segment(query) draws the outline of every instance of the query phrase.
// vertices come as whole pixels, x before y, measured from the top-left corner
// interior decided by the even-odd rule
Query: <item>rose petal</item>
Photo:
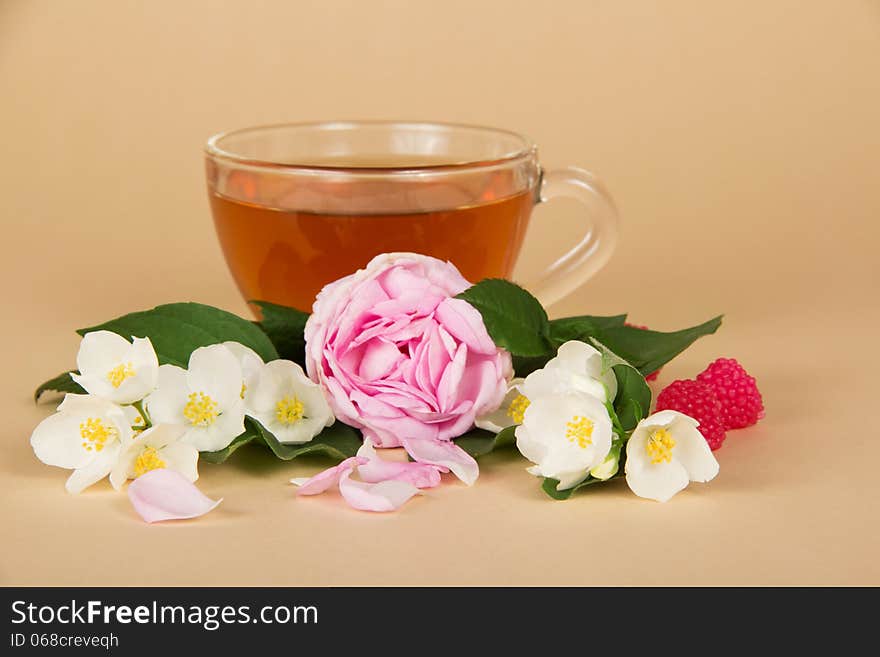
[[[349,343],[344,343],[338,346],[343,352],[361,345],[377,337],[384,337],[390,339],[389,334],[402,331],[408,328],[411,323],[411,319],[407,316],[389,318],[379,318],[376,320],[364,323],[359,332]]]
[[[401,343],[416,339],[421,339],[433,322],[431,318],[427,317],[413,320],[404,325],[399,328],[397,326],[389,327],[388,331],[381,336],[390,341],[397,343]]]
[[[447,298],[436,308],[435,315],[438,320],[449,332],[453,336],[466,344],[474,352],[484,354],[495,354],[498,349],[488,334],[479,311],[463,299]]]
[[[389,392],[380,392],[376,394],[375,398],[387,404],[404,411],[408,414],[415,416],[419,413],[432,413],[435,411],[424,402],[412,395]]]
[[[432,332],[424,337],[425,341],[428,342],[426,360],[430,384],[430,390],[435,390],[440,381],[443,373],[451,361],[451,357],[448,352],[443,343],[440,332],[435,323],[431,326]]]
[[[400,446],[401,440],[400,436],[408,436],[413,440],[417,439],[430,440],[437,439],[439,434],[439,425],[422,421],[408,415],[394,418],[372,417],[364,430],[365,436],[368,428],[381,435],[380,440],[373,440],[378,447],[395,447]]]
[[[363,437],[370,440],[376,445],[383,448],[390,448],[401,447],[400,441],[395,434],[381,427],[369,426],[365,426],[362,429]]]
[[[359,390],[353,390],[350,394],[350,399],[359,409],[363,415],[375,418],[396,418],[401,417],[405,414],[401,409],[386,403],[376,396],[372,396]]]
[[[314,495],[322,493],[339,482],[343,475],[348,474],[357,466],[366,462],[366,458],[355,457],[351,457],[346,459],[339,464],[323,471],[310,478],[294,478],[289,481],[298,486],[297,495]]]
[[[465,433],[475,424],[476,417],[472,402],[466,401],[453,409],[452,413],[457,416],[449,420],[438,425],[438,429],[437,438],[444,441],[448,441]]]
[[[445,467],[452,471],[461,481],[468,485],[472,485],[479,476],[479,468],[476,461],[468,454],[454,443],[448,440],[403,439],[402,443],[408,454],[418,462]]]
[[[329,335],[328,338],[332,337],[334,341],[340,344],[347,344],[358,334],[363,318],[374,305],[390,298],[376,281],[366,281],[357,287],[357,294],[350,299],[348,306],[338,317],[338,324],[334,327],[335,336]]]
[[[206,514],[217,506],[222,500],[212,500],[199,491],[194,484],[178,472],[164,468],[149,471],[136,479],[129,485],[128,496],[137,513],[148,523],[168,520],[194,518]]]
[[[352,507],[359,510],[377,512],[386,512],[396,510],[413,496],[419,492],[418,488],[408,482],[393,480],[389,480],[376,483],[368,483],[351,480],[351,470],[343,474],[339,481],[340,492],[348,504]]]
[[[358,369],[358,375],[365,380],[377,380],[382,378],[395,368],[398,362],[403,359],[403,355],[394,344],[385,339],[377,338],[367,343],[361,357]]]
[[[357,455],[366,459],[366,463],[358,467],[358,474],[361,480],[368,483],[377,483],[390,480],[402,481],[407,482],[419,488],[427,488],[439,485],[441,479],[440,474],[440,469],[434,465],[415,462],[404,462],[388,461],[379,457],[370,440],[366,439],[363,445],[359,450]]]
[[[471,401],[475,411],[481,414],[488,408],[497,408],[501,403],[507,391],[507,384],[506,380],[499,378],[496,366],[491,360],[483,359],[468,364],[465,368],[455,398],[457,402]]]
[[[430,284],[426,278],[404,267],[398,266],[393,266],[379,274],[378,279],[383,288],[391,298],[395,298],[403,296],[410,292],[415,291],[419,293],[426,291]]]
[[[437,387],[437,398],[441,411],[450,410],[454,405],[456,401],[456,394],[464,373],[468,350],[467,345],[463,344],[459,345],[452,362],[446,368]]]
[[[363,383],[359,386],[359,390],[368,394],[378,394],[384,392],[396,392],[406,396],[412,397],[421,401],[427,406],[437,411],[437,404],[436,399],[424,391],[418,389],[402,381],[384,380],[371,383]]]

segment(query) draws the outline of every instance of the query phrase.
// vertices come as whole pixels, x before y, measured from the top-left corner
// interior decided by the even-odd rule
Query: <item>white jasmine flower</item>
[[[528,375],[519,389],[528,401],[542,396],[578,392],[589,394],[603,401],[613,402],[617,392],[617,381],[612,369],[603,369],[602,354],[592,346],[580,341],[568,341],[559,347],[556,356],[548,361],[545,367]]]
[[[116,461],[122,447],[132,439],[133,431],[123,409],[110,401],[89,395],[68,394],[58,408],[58,412],[42,421],[35,429],[30,440],[36,456],[46,464],[74,470],[66,483],[67,490],[72,493],[78,493],[108,475]]]
[[[500,406],[495,411],[476,418],[475,424],[479,428],[497,433],[506,428],[521,423],[525,409],[528,405],[528,400],[520,393],[520,386],[524,382],[524,378],[514,378],[508,385],[508,390]]]
[[[120,490],[128,479],[134,479],[154,469],[166,468],[178,472],[191,482],[197,481],[198,475],[197,466],[198,451],[195,447],[180,441],[188,429],[182,425],[159,424],[139,433],[136,437],[123,445],[120,455],[110,473],[110,482],[116,490]]]
[[[187,429],[181,440],[201,451],[217,451],[229,445],[233,439],[244,431],[244,405],[241,395],[243,379],[242,370],[237,359],[227,347],[217,344],[196,349],[191,355],[187,370],[171,365],[162,365],[159,369],[158,384],[156,389],[145,401],[147,411],[153,424],[183,424]]]
[[[264,365],[254,385],[248,387],[245,399],[247,414],[256,419],[282,443],[297,444],[310,442],[323,428],[332,425],[335,419],[321,388],[307,377],[300,366],[290,360],[275,360]]]
[[[527,471],[537,476],[558,479],[557,491],[574,487],[588,477],[590,470],[603,463],[611,448],[612,436],[612,423],[604,403],[592,395],[581,392],[570,393],[539,397],[532,400],[525,410],[522,424],[515,429],[517,447],[524,457],[536,464]]]
[[[714,478],[719,470],[719,465],[703,436],[697,430],[698,422],[692,418],[676,411],[666,410],[654,414],[642,420],[633,431],[626,448],[627,457],[625,468],[627,482],[633,492],[638,496],[665,502],[687,486],[690,481],[706,482]]]
[[[240,395],[242,399],[244,399],[247,389],[255,384],[256,380],[259,375],[264,363],[261,357],[254,351],[250,348],[238,342],[227,341],[221,344],[229,349],[238,361],[242,371],[243,379]]]
[[[113,332],[102,330],[88,333],[82,339],[77,356],[77,366],[80,374],[72,374],[71,378],[89,393],[119,404],[128,404],[142,399],[155,388],[159,366],[156,354],[149,338],[133,338],[133,343]]]

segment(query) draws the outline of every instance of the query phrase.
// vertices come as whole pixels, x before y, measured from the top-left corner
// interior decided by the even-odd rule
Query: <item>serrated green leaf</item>
[[[305,349],[304,328],[309,315],[297,309],[264,301],[253,301],[252,303],[260,308],[262,315],[261,320],[257,323],[270,339],[277,351],[280,358],[289,359],[305,367]]]
[[[702,324],[678,331],[666,333],[626,326],[611,327],[601,330],[595,337],[616,354],[633,365],[643,374],[647,375],[657,370],[687,348],[698,338],[714,333],[721,326],[722,316],[718,316]]]
[[[652,397],[651,390],[642,374],[631,364],[612,351],[606,345],[591,337],[590,342],[602,353],[603,371],[612,370],[616,378],[618,389],[613,404],[613,408],[622,429],[627,432],[632,431],[641,419],[645,417],[649,411]]]
[[[246,428],[244,432],[237,437],[224,449],[212,452],[200,452],[199,457],[201,459],[216,464],[222,463],[230,457],[237,449],[259,437],[259,431],[246,423]]]
[[[515,356],[541,356],[551,350],[548,337],[549,323],[546,312],[539,302],[530,293],[513,283],[502,279],[485,279],[456,296],[468,302],[480,312],[488,332],[495,344],[507,350]]]
[[[85,390],[70,377],[70,373],[77,373],[77,370],[73,370],[61,374],[41,384],[34,392],[34,403],[38,402],[42,394],[49,391],[64,393],[84,394]]]
[[[160,363],[187,367],[190,354],[197,348],[226,341],[235,341],[251,348],[266,361],[278,359],[278,353],[270,340],[260,328],[251,322],[221,309],[197,303],[172,303],[158,306],[150,310],[131,313],[98,325],[77,330],[80,335],[99,330],[109,330],[128,339],[135,337],[149,337],[157,354]]]
[[[479,429],[474,429],[457,438],[454,442],[471,456],[475,458],[479,458],[488,454],[499,448],[515,444],[515,425],[504,429],[496,434],[490,431]]]
[[[627,314],[611,316],[591,316],[587,315],[559,318],[550,321],[550,337],[554,344],[558,346],[569,340],[577,340],[585,342],[591,337],[597,336],[603,330],[625,325]]]
[[[536,370],[543,368],[550,359],[556,355],[556,349],[564,343],[570,340],[588,341],[590,337],[597,335],[603,330],[623,325],[626,319],[626,314],[611,316],[592,316],[586,315],[560,318],[549,321],[549,340],[546,353],[535,356],[513,356],[513,363],[514,373],[519,377],[524,377]]]
[[[72,393],[81,394],[85,393],[84,389],[75,382],[69,375],[78,371],[74,370],[64,372],[46,381],[36,388],[33,397],[35,403],[39,402],[40,398],[45,392]]]
[[[339,421],[326,428],[312,440],[303,444],[284,444],[279,442],[273,434],[257,421],[247,417],[246,424],[251,423],[259,434],[258,440],[264,443],[279,459],[288,460],[307,454],[318,454],[341,460],[355,455],[363,442],[361,434],[355,429]]]

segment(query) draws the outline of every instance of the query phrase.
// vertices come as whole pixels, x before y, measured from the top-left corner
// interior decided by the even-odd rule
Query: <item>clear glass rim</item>
[[[343,120],[338,121],[300,122],[286,122],[253,126],[217,133],[209,138],[204,149],[206,156],[249,168],[260,168],[293,173],[298,172],[315,174],[336,172],[363,175],[378,175],[385,176],[397,174],[442,173],[472,169],[501,168],[518,164],[523,161],[536,158],[537,146],[527,137],[517,132],[482,125],[446,122],[389,120]],[[248,133],[292,128],[318,131],[351,130],[371,127],[436,129],[474,131],[479,131],[517,140],[521,146],[497,158],[466,160],[438,164],[410,165],[395,167],[374,167],[330,166],[284,162],[255,158],[238,154],[222,147],[221,142],[230,137],[242,136]]]

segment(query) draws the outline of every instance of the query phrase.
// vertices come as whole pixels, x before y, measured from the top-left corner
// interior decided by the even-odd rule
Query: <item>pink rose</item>
[[[305,329],[307,370],[310,377],[326,389],[332,409],[339,420],[358,428],[378,447],[404,446],[418,461],[423,454],[450,456],[450,445],[441,444],[471,429],[476,417],[496,409],[502,402],[512,370],[510,354],[498,348],[489,337],[479,312],[465,301],[453,297],[471,286],[451,263],[418,254],[398,253],[378,255],[362,270],[326,286],[318,296]]]

